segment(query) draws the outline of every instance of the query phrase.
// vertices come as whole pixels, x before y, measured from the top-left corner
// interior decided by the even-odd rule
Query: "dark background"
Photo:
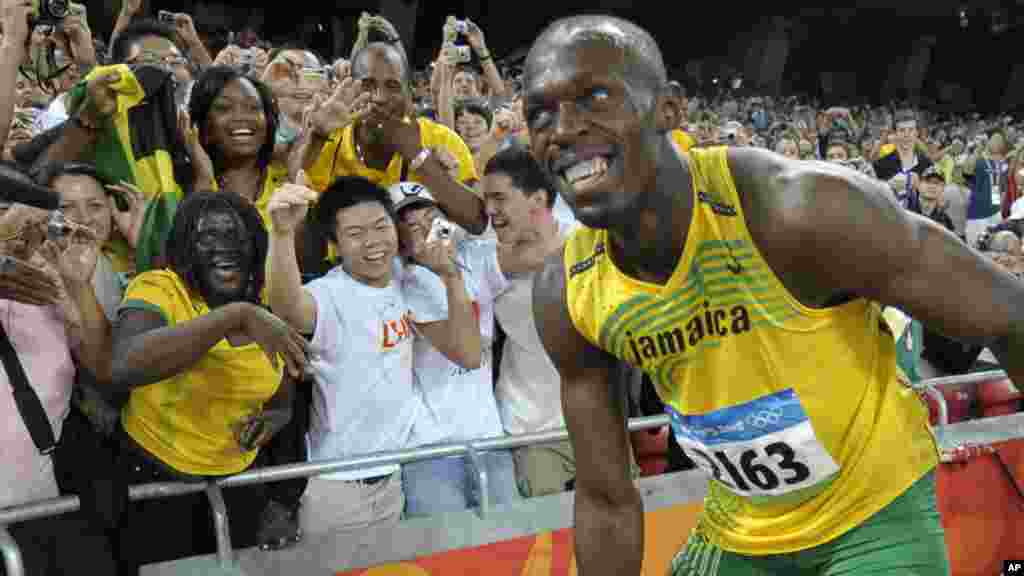
[[[934,95],[942,82],[961,85],[973,91],[973,104],[983,111],[997,109],[1013,65],[1021,60],[1024,1],[977,0],[965,3],[946,0],[864,0],[826,8],[802,1],[782,3],[720,2],[633,2],[626,0],[575,2],[526,2],[522,1],[436,2],[421,0],[417,4],[415,43],[410,55],[416,66],[423,66],[439,49],[441,25],[448,14],[471,18],[484,29],[489,46],[498,59],[521,52],[547,23],[566,14],[605,12],[631,19],[648,29],[658,41],[674,77],[683,79],[687,61],[705,59],[705,83],[727,66],[742,71],[748,33],[773,16],[783,16],[792,21],[790,50],[783,77],[783,92],[820,93],[820,70],[856,73],[856,93],[877,101],[892,63],[906,60],[918,38],[929,35],[937,39],[925,81],[924,96]],[[355,19],[361,11],[379,12],[379,2],[335,2],[294,0],[266,5],[267,14],[260,35],[269,38],[292,34],[301,29],[304,15],[328,23],[332,14],[345,18],[345,29],[355,30]],[[329,26],[313,27],[307,39],[324,54],[332,52]],[[151,9],[186,10],[195,3],[187,0],[151,0]],[[961,10],[967,16],[967,27],[961,26]],[[692,90],[698,87],[691,79],[686,79]],[[245,25],[235,17],[235,29]],[[229,0],[226,4],[247,5]]]

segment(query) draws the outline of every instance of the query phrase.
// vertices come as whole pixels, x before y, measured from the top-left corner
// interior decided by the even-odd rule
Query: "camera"
[[[172,12],[164,10],[160,10],[158,14],[158,20],[163,23],[174,24],[175,22],[175,14]]]
[[[447,42],[442,48],[442,56],[446,63],[452,65],[470,63],[472,55],[469,46],[458,46]]]
[[[74,228],[66,219],[63,213],[59,209],[52,212],[47,224],[47,236],[49,240],[54,241],[59,240],[71,234]]]
[[[32,0],[32,8],[29,17],[30,24],[35,25],[55,25],[60,23],[69,15],[70,9],[70,2],[67,0]]]
[[[302,69],[302,75],[306,80],[313,81],[328,81],[330,78],[330,69],[323,67],[316,67],[304,66]]]
[[[454,231],[454,225],[443,218],[436,218],[433,222],[429,233],[426,240],[428,242],[433,242],[439,240],[445,240],[450,239]]]
[[[460,35],[465,36],[468,32],[469,29],[466,21],[457,19],[453,16],[449,16],[447,19],[443,28],[443,39],[445,43],[456,43],[458,40]]]

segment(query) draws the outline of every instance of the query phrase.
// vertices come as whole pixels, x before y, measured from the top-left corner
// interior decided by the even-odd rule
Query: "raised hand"
[[[29,261],[46,239],[50,214],[46,211],[15,203],[0,214],[0,253],[24,261]]]
[[[58,304],[61,300],[61,287],[54,276],[44,269],[19,259],[6,255],[0,255],[0,300],[9,300],[29,305],[44,306]]]
[[[118,185],[107,185],[106,188],[124,199],[128,209],[124,211],[119,209],[115,196],[112,194],[109,200],[113,220],[118,229],[132,248],[136,248],[144,221],[148,200],[144,192],[132,184],[123,181]]]
[[[482,29],[477,24],[466,18],[467,31],[466,36],[467,43],[473,48],[475,52],[479,53],[482,49],[486,48],[485,38]]]
[[[285,183],[276,190],[270,200],[267,208],[272,221],[274,233],[293,233],[301,222],[306,218],[310,205],[316,202],[318,197],[317,193],[303,184]],[[296,181],[306,183],[305,173],[301,170]]]
[[[379,15],[370,16],[370,27],[377,29],[387,35],[390,41],[396,41],[400,40],[400,36],[398,33],[396,28],[385,18]]]
[[[201,189],[213,182],[215,178],[215,173],[212,160],[200,142],[197,129],[191,121],[189,113],[184,110],[180,110],[178,116],[178,127],[180,138],[185,145],[192,162],[194,183]]]
[[[314,101],[313,109],[310,115],[310,125],[315,134],[323,138],[327,138],[334,132],[344,128],[363,115],[371,97],[369,92],[360,92],[358,85],[352,78],[348,77],[341,81],[339,85],[330,98],[322,102],[318,96]]]
[[[420,243],[416,247],[413,256],[415,262],[427,268],[442,278],[452,278],[458,276],[459,270],[455,258],[455,249],[454,242],[449,237]]]
[[[44,259],[51,264],[60,275],[67,288],[75,288],[90,284],[97,265],[100,249],[98,238],[90,228],[67,220],[69,230],[65,236],[58,239],[50,239],[41,247],[40,252]]]
[[[75,62],[84,65],[93,65],[97,62],[92,33],[85,19],[80,15],[75,14],[67,17],[61,25],[61,33],[66,37]]]
[[[130,15],[134,15],[138,13],[141,9],[142,4],[142,0],[122,0],[121,11],[122,13]]]
[[[86,88],[87,100],[79,114],[86,117],[92,126],[97,126],[117,110],[117,92],[114,86],[121,78],[119,72],[108,72],[108,73],[96,76],[88,82]]]
[[[186,13],[174,13],[174,25],[179,37],[187,43],[191,41],[198,40],[198,36],[192,17]]]
[[[453,180],[458,181],[460,166],[458,161],[444,146],[431,147],[431,153],[445,169],[446,171]]]
[[[494,114],[492,133],[497,134],[504,132],[514,132],[517,128],[517,120],[516,113],[510,107],[504,106],[497,109]]]
[[[339,83],[345,79],[351,76],[351,64],[347,59],[341,58],[336,61],[333,65],[333,67],[336,79]]]
[[[224,48],[219,52],[214,60],[213,65],[218,66],[222,65],[229,66],[236,66],[239,60],[241,53],[241,48],[233,43]]]

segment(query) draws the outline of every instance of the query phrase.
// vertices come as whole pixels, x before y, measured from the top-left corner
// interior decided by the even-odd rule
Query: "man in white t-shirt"
[[[448,222],[441,208],[425,186],[405,181],[390,188],[396,212],[403,255],[415,254],[427,240],[434,225],[450,224],[456,247],[456,260],[473,303],[482,340],[481,366],[474,369],[465,369],[451,362],[428,339],[416,338],[414,345],[414,375],[426,409],[414,425],[414,437],[418,445],[435,445],[503,436],[504,432],[495,397],[491,348],[494,338],[494,303],[509,286],[508,275],[529,270],[542,264],[544,251],[500,249],[497,240],[468,237],[465,231]],[[480,498],[467,474],[466,462],[462,456],[414,463],[403,467],[403,484],[407,500],[406,514],[410,516],[435,514],[462,510],[478,504]],[[520,499],[511,451],[505,450],[485,453],[480,456],[487,475],[489,500],[495,504],[503,504]],[[420,277],[409,275],[402,288],[413,309],[431,310],[445,305],[420,284]]]
[[[274,312],[304,334],[312,334],[310,366],[315,383],[309,433],[309,461],[345,458],[410,448],[413,425],[424,406],[413,387],[413,331],[430,338],[449,358],[467,367],[479,366],[480,335],[460,270],[454,264],[451,242],[431,242],[416,253],[416,261],[428,267],[436,276],[422,266],[404,269],[397,257],[398,241],[391,202],[387,191],[360,177],[339,178],[320,197],[307,187],[287,183],[277,190],[268,207],[273,223],[270,251],[269,301]],[[306,490],[300,521],[305,534],[398,521],[405,506],[399,466],[386,466],[312,477]],[[295,230],[315,201],[317,227],[336,248],[340,265],[303,288],[295,252]],[[400,287],[405,275],[423,275],[418,281],[427,292],[435,290],[446,294],[447,319],[436,310],[421,312],[410,307]]]
[[[561,406],[560,377],[539,339],[532,312],[532,278],[535,270],[541,269],[544,258],[558,251],[575,223],[574,219],[557,219],[554,212],[555,192],[544,172],[524,147],[513,145],[498,152],[486,165],[482,188],[487,211],[500,244],[512,251],[538,253],[532,259],[537,265],[518,273],[507,273],[509,285],[494,304],[497,320],[506,335],[496,389],[496,394],[504,429],[509,434],[534,433],[566,426]],[[519,448],[514,451],[517,479],[523,496],[532,497],[564,491],[575,478],[575,461],[568,441],[557,444]]]

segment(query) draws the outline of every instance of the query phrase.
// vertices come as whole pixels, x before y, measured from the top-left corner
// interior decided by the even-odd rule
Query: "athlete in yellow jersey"
[[[595,15],[557,21],[532,46],[525,69],[526,112],[533,155],[549,170],[582,226],[536,279],[533,308],[539,332],[562,377],[562,403],[577,461],[576,550],[581,576],[639,574],[644,526],[641,501],[630,479],[620,394],[607,385],[617,357],[646,370],[665,401],[680,445],[712,478],[699,525],[673,563],[674,575],[816,574],[949,574],[942,527],[936,509],[933,471],[939,459],[923,403],[897,376],[895,344],[876,302],[896,305],[948,333],[989,343],[1017,381],[1024,381],[1024,365],[1006,361],[1011,344],[1018,354],[1024,325],[1024,289],[939,226],[899,209],[882,185],[841,167],[795,161],[751,148],[718,148],[681,153],[659,129],[659,119],[671,102],[659,49],[650,35],[629,22]],[[963,292],[984,304],[965,309]]]

